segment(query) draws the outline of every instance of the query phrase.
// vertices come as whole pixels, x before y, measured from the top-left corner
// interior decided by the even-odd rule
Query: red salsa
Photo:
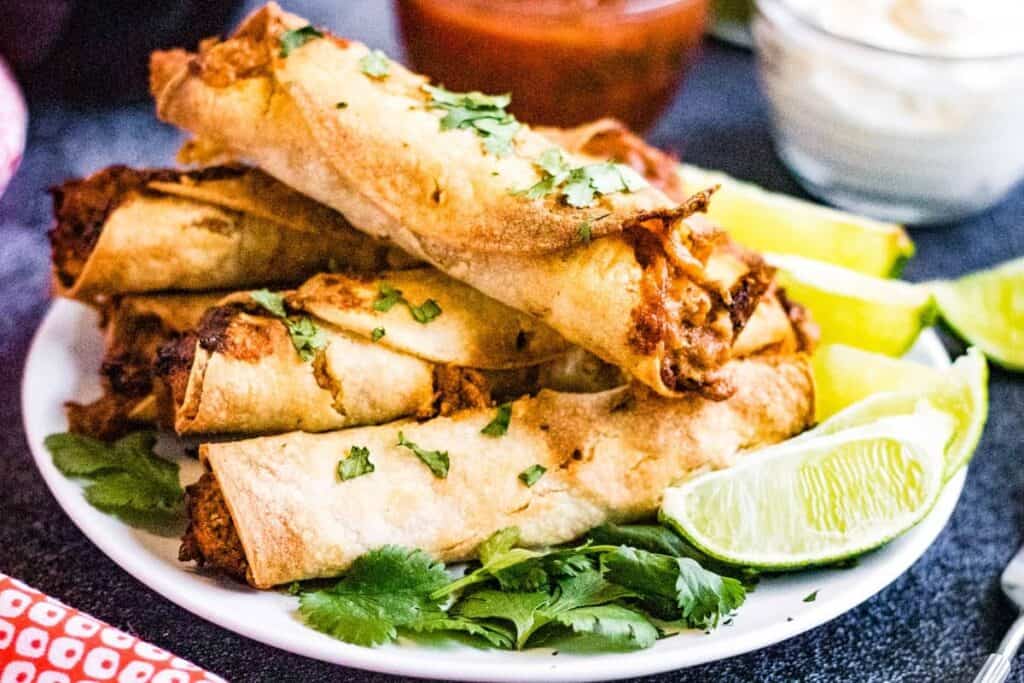
[[[642,131],[653,122],[673,98],[700,43],[707,14],[707,0],[398,0],[399,19],[411,66],[453,91],[482,90],[489,93],[512,92],[511,111],[527,123],[568,126],[606,116],[614,116]]]

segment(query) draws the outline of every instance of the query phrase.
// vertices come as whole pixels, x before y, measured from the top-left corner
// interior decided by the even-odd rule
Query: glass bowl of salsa
[[[708,0],[395,0],[409,65],[452,90],[512,93],[511,110],[523,121],[533,124],[569,126],[611,115],[642,131],[649,127],[671,102],[699,48],[708,13]]]

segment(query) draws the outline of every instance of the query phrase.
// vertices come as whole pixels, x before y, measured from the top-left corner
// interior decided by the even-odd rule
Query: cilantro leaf
[[[570,628],[574,634],[591,636],[589,645],[602,650],[620,650],[641,649],[651,647],[659,637],[659,631],[646,616],[639,612],[619,604],[608,604],[578,608],[555,615],[552,621]]]
[[[581,607],[601,605],[625,598],[637,597],[635,593],[629,589],[609,582],[598,569],[589,568],[585,571],[562,579],[558,582],[556,596],[544,609],[545,613],[553,615]]]
[[[818,594],[818,590],[816,590],[804,597],[802,601],[806,603],[814,602],[816,599]]]
[[[378,297],[373,304],[373,308],[380,312],[387,312],[397,303],[404,301],[401,290],[396,289],[388,283],[382,282],[378,288]]]
[[[476,621],[465,617],[453,616],[439,610],[426,613],[414,622],[408,625],[409,629],[416,632],[458,631],[482,638],[495,647],[506,649],[511,648],[514,642],[515,634],[509,629],[500,624],[492,622]]]
[[[385,53],[380,50],[374,49],[359,60],[360,71],[371,78],[381,79],[387,77],[389,74],[391,62]]]
[[[440,130],[470,129],[483,139],[484,150],[500,158],[512,153],[512,140],[522,126],[514,116],[506,111],[511,99],[509,95],[488,95],[478,92],[456,93],[440,87],[424,85],[423,90],[431,96],[428,107],[443,110],[445,114],[440,121]]]
[[[361,556],[332,588],[301,593],[299,611],[305,622],[317,630],[349,643],[367,646],[379,645],[395,638],[399,627],[416,625],[424,617],[431,618],[439,612],[439,604],[429,595],[448,580],[444,567],[419,550],[410,550],[394,546],[386,546]]]
[[[483,589],[464,597],[451,608],[450,613],[455,615],[472,619],[494,619],[511,622],[515,628],[516,637],[515,642],[517,649],[522,649],[531,635],[551,619],[540,613],[539,609],[549,601],[550,597],[546,591],[522,592],[509,592],[487,589]]]
[[[412,304],[404,297],[403,292],[387,283],[379,283],[378,297],[373,303],[373,308],[380,312],[386,312],[392,309],[396,304],[400,303],[405,305],[414,319],[422,324],[427,324],[436,318],[442,313],[442,309],[437,302],[430,298],[426,299],[423,303],[418,306]]]
[[[109,444],[84,436],[68,433],[52,434],[45,439],[44,444],[51,454],[55,465],[65,476],[91,480],[84,492],[86,499],[96,507],[133,521],[133,512],[168,520],[181,514],[184,494],[178,479],[178,465],[158,457],[152,452],[157,436],[152,432],[135,432]]]
[[[352,446],[347,457],[339,461],[337,469],[339,477],[343,481],[376,471],[375,466],[369,459],[370,453],[368,447]]]
[[[534,163],[541,172],[541,180],[531,187],[514,193],[523,195],[531,199],[541,198],[560,190],[563,200],[572,207],[581,208],[592,206],[599,195],[605,195],[621,192],[634,192],[647,186],[646,181],[629,167],[612,162],[604,162],[574,168],[570,168],[561,151],[556,148],[551,148],[541,153]],[[589,241],[589,236],[584,239],[583,235],[589,235],[589,223],[588,232],[580,232],[581,240]]]
[[[408,307],[414,319],[421,324],[427,324],[442,313],[441,307],[432,299],[428,298],[420,306],[414,306],[408,303]]]
[[[280,57],[287,57],[296,49],[304,45],[311,40],[323,37],[324,34],[311,25],[307,25],[298,29],[291,30],[284,33],[280,36]]]
[[[689,558],[676,558],[623,546],[602,556],[601,563],[608,580],[631,589],[644,598],[647,607],[665,619],[680,619],[690,627],[707,629],[717,626],[719,619],[731,613],[745,601],[746,590],[738,580],[728,577],[724,577],[704,569],[695,561]]]
[[[502,436],[507,433],[511,417],[511,403],[505,403],[498,406],[496,415],[481,431],[482,434],[494,437]]]
[[[372,330],[371,335],[371,339],[373,342],[377,342],[386,335],[386,330],[382,327],[377,327]]]
[[[449,456],[447,451],[433,450],[433,451],[425,449],[410,441],[406,440],[403,433],[399,430],[398,437],[398,445],[410,449],[431,471],[437,478],[446,478],[449,470]]]
[[[276,317],[283,318],[287,317],[287,312],[285,308],[284,299],[282,295],[265,289],[261,289],[250,292],[250,297],[265,309]]]
[[[528,487],[532,487],[536,482],[540,480],[547,471],[545,467],[539,464],[535,464],[521,472],[517,477]]]
[[[303,316],[295,319],[289,318],[283,319],[295,348],[302,360],[307,362],[313,359],[317,351],[326,347],[327,341],[322,331],[309,317]]]

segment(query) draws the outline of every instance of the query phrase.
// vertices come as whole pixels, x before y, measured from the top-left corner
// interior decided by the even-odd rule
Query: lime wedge
[[[971,274],[954,281],[935,283],[934,291],[941,316],[960,336],[979,348],[995,362],[1011,370],[1024,370],[1024,257],[990,269]]]
[[[806,306],[821,329],[823,343],[840,343],[894,356],[902,355],[910,348],[923,328],[931,324],[935,317],[934,300],[928,287],[895,280],[876,278],[826,263],[791,255],[765,254],[769,263],[779,268],[778,279],[792,299]]]
[[[813,360],[816,391],[816,418],[825,422],[796,439],[807,439],[870,423],[878,418],[912,413],[921,398],[927,398],[932,405],[952,416],[955,421],[955,435],[947,446],[944,478],[948,479],[969,461],[975,450],[987,420],[988,408],[987,384],[988,370],[984,355],[972,347],[950,367],[941,370],[840,345],[820,348]]]
[[[878,547],[917,524],[934,505],[943,485],[944,448],[953,431],[952,419],[923,400],[912,414],[878,419],[874,423],[804,440],[797,440],[748,455],[739,466],[696,477],[666,492],[659,516],[699,549],[720,561],[766,570],[790,570],[838,562]]]
[[[700,190],[717,184],[722,186],[709,205],[709,217],[729,232],[738,242],[756,250],[794,254],[828,262],[875,277],[896,277],[914,252],[914,245],[901,226],[858,216],[778,193],[769,192],[753,184],[742,182],[724,174],[682,164],[680,172],[686,190]]]

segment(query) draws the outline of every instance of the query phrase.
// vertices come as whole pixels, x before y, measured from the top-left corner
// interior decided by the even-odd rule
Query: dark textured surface
[[[325,681],[386,680],[378,676],[319,663],[257,644],[202,621],[153,593],[113,564],[79,532],[58,507],[33,466],[21,429],[19,381],[30,338],[48,304],[47,247],[44,234],[51,214],[45,188],[67,176],[85,173],[110,163],[167,163],[177,142],[177,133],[153,121],[148,104],[113,110],[84,110],[33,102],[29,149],[25,162],[0,205],[0,570],[213,670],[232,681]],[[995,369],[991,381],[992,411],[987,429],[969,473],[966,490],[949,525],[926,555],[895,583],[858,608],[816,630],[769,649],[716,664],[649,679],[659,681],[968,681],[1014,616],[998,590],[998,574],[1021,540],[1024,482],[1021,419],[1024,415],[1024,378]],[[749,54],[711,43],[678,102],[652,135],[656,143],[678,149],[688,160],[724,170],[779,190],[798,192],[771,151],[763,102],[757,93]],[[1006,204],[987,215],[961,225],[915,233],[919,253],[906,272],[914,280],[953,276],[1024,254],[1024,191],[1019,190]],[[289,5],[343,32],[397,54],[395,39],[381,0],[338,2],[333,16],[309,0]],[[1013,679],[1024,681],[1024,664]]]

